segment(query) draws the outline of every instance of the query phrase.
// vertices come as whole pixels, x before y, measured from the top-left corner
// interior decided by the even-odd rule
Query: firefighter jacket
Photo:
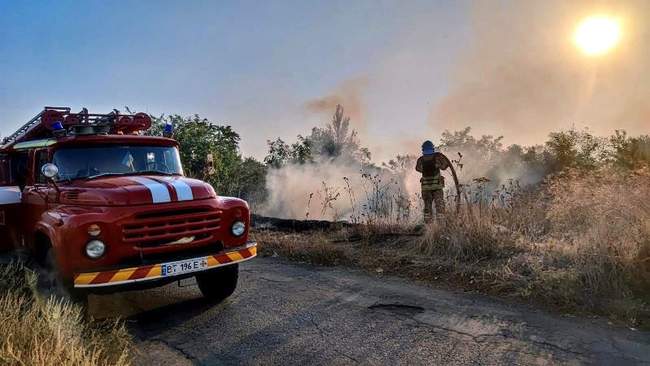
[[[421,156],[417,161],[416,166],[416,170],[422,174],[422,178],[420,179],[422,191],[429,191],[442,190],[444,187],[444,177],[442,177],[440,171],[448,168],[449,166],[446,159],[445,160],[441,153],[433,153],[435,154]]]

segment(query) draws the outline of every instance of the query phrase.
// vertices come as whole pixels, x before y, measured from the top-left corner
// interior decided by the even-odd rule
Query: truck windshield
[[[121,146],[107,146],[72,148],[62,148],[55,151],[52,162],[59,168],[59,180],[66,180],[90,178],[111,175],[151,174],[174,175],[182,175],[183,173],[178,151],[175,147],[143,146]]]

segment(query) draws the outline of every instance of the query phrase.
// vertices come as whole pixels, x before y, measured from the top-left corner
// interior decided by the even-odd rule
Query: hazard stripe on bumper
[[[175,276],[162,276],[162,271],[161,264],[150,265],[109,271],[86,273],[79,273],[75,275],[74,284],[74,288],[81,288],[111,286],[153,280],[161,278],[172,278]],[[200,271],[203,271],[237,263],[246,261],[253,258],[257,255],[257,249],[256,244],[252,243],[243,248],[239,248],[235,250],[210,256],[207,257],[207,267]]]

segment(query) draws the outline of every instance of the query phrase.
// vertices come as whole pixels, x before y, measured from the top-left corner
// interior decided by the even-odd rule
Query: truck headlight
[[[101,230],[100,226],[96,224],[93,224],[89,226],[87,231],[90,236],[95,237],[99,236],[101,234]]]
[[[100,257],[105,253],[105,248],[106,250],[105,244],[101,241],[97,240],[93,240],[87,243],[85,250],[87,255],[87,256],[92,259],[96,259]]]
[[[246,229],[246,225],[244,222],[240,221],[235,221],[237,222],[234,222],[231,228],[231,232],[234,236],[238,237],[243,235],[245,233]]]

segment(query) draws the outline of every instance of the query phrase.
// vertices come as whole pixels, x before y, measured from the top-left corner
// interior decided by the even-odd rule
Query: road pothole
[[[368,307],[368,309],[378,311],[385,311],[397,314],[411,316],[424,312],[425,310],[423,307],[404,304],[392,304],[375,304]]]

